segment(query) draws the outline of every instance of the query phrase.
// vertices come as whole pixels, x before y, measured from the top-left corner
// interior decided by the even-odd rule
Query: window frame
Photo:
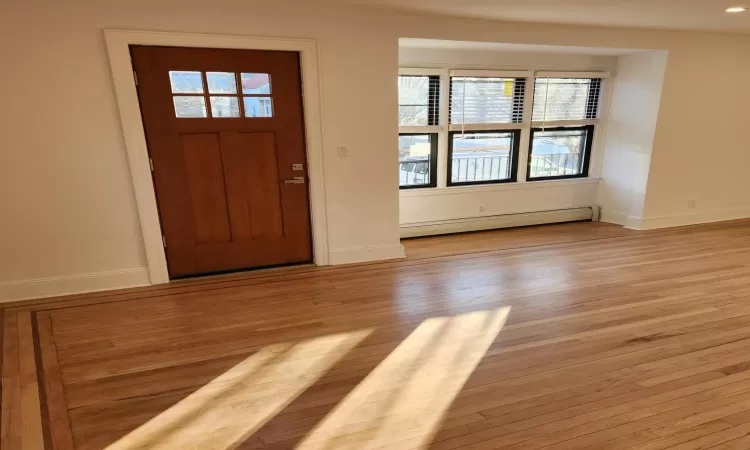
[[[398,78],[405,77],[427,77],[429,80],[428,97],[427,112],[427,125],[401,125],[399,122],[399,133],[421,132],[428,133],[438,132],[444,119],[442,112],[442,82],[442,74],[434,70],[408,69],[399,69]],[[433,95],[437,98],[437,103],[432,103]],[[436,79],[437,83],[431,82]],[[404,105],[408,107],[414,105]],[[402,106],[399,102],[398,107]]]
[[[525,181],[530,182],[577,179],[590,177],[592,154],[598,149],[594,144],[599,135],[598,131],[601,121],[601,117],[608,113],[609,87],[607,81],[611,75],[606,72],[577,72],[573,71],[557,72],[550,72],[540,71],[534,73],[534,77],[530,81],[532,93],[529,109],[530,124],[526,154]],[[593,115],[588,103],[584,119],[567,120],[533,121],[533,109],[536,81],[541,78],[558,78],[598,80],[595,88],[598,89],[598,101]],[[584,159],[581,174],[540,177],[531,177],[532,152],[534,133],[540,131],[578,130],[583,129],[587,130]],[[590,83],[588,96],[591,92],[594,87],[594,83]]]
[[[437,104],[432,106],[428,104],[428,124],[431,110],[435,112],[437,120],[434,125],[416,126],[403,126],[399,124],[398,131],[398,136],[407,135],[431,135],[430,167],[430,183],[421,185],[407,186],[401,186],[399,180],[399,190],[409,191],[417,189],[432,189],[437,188],[440,184],[440,165],[442,149],[444,145],[444,139],[443,134],[445,120],[444,109],[445,100],[444,97],[444,76],[445,70],[441,69],[429,69],[399,68],[398,77],[405,76],[414,76],[437,77],[438,82],[436,86],[431,86],[437,95]]]
[[[514,183],[518,181],[518,169],[519,163],[520,145],[522,129],[504,129],[502,130],[474,130],[468,131],[454,130],[448,131],[448,141],[446,183],[447,187],[468,186]],[[452,182],[453,150],[453,137],[457,134],[492,134],[494,133],[507,133],[511,134],[512,140],[512,146],[510,150],[510,178],[497,180],[487,180],[464,182]]]
[[[596,133],[595,125],[591,124],[589,125],[569,126],[547,127],[532,127],[530,130],[528,145],[528,152],[526,174],[526,181],[529,182],[553,180],[559,180],[583,178],[589,178],[589,173],[594,137]],[[534,135],[536,132],[559,131],[574,131],[581,130],[586,131],[586,139],[583,150],[584,152],[581,170],[580,174],[552,176],[538,177],[531,177],[532,150],[533,150]]]
[[[199,70],[170,70],[168,74],[173,106],[175,113],[175,118],[180,120],[187,119],[266,119],[274,117],[273,107],[271,107],[270,114],[263,116],[247,116],[246,99],[254,98],[267,99],[273,105],[274,94],[271,85],[271,73],[227,72],[220,72],[201,69]],[[201,80],[201,92],[174,92],[172,73],[198,73]],[[176,98],[197,98],[202,97],[205,116],[180,116],[175,102]],[[268,79],[269,93],[245,93],[242,86],[242,78],[244,74],[259,75],[266,75]],[[235,92],[211,92],[211,86],[208,81],[208,74],[233,74]],[[236,99],[238,107],[238,115],[221,116],[215,114],[213,99],[226,98],[230,99],[230,104],[232,98]]]
[[[436,166],[435,177],[431,177],[431,184],[404,188],[404,195],[428,195],[431,189],[445,193],[455,189],[477,188],[496,189],[491,185],[517,184],[521,187],[528,182],[579,180],[599,176],[601,162],[605,120],[608,115],[611,92],[610,73],[605,71],[544,71],[530,67],[526,70],[510,69],[506,70],[501,66],[484,70],[466,65],[427,64],[423,69],[404,66],[399,67],[398,75],[439,76],[438,125],[426,126],[399,126],[399,134],[437,134],[437,158],[432,160],[431,170]],[[451,80],[454,76],[478,77],[521,78],[525,79],[521,121],[516,123],[480,124],[450,124]],[[519,150],[511,152],[512,175],[509,180],[451,183],[453,134],[457,132],[513,132],[513,147]],[[536,78],[588,78],[601,80],[597,110],[597,118],[574,121],[538,122],[532,121]],[[533,140],[532,131],[538,128],[551,129],[557,127],[571,128],[592,126],[594,131],[588,132],[585,154],[585,171],[581,174],[553,177],[530,177],[531,147]],[[420,187],[423,192],[413,190]]]
[[[439,133],[411,132],[413,133],[399,133],[399,137],[404,136],[419,136],[426,135],[430,137],[430,157],[429,168],[430,172],[429,183],[416,185],[401,185],[399,180],[399,189],[402,190],[433,188],[437,187],[438,153],[438,145]]]
[[[529,71],[470,70],[449,70],[447,78],[447,90],[448,94],[446,123],[448,123],[446,137],[447,141],[446,162],[446,188],[472,186],[481,186],[514,183],[519,182],[519,170],[521,142],[524,136],[524,131],[528,129],[530,116],[528,113],[529,97],[528,93],[529,79],[533,77],[533,72]],[[521,107],[520,113],[511,110],[511,122],[505,122],[476,124],[472,123],[452,123],[450,114],[453,92],[453,78],[463,78],[501,78],[513,80],[513,104],[512,108]],[[512,138],[512,145],[510,153],[510,175],[509,179],[460,182],[452,182],[453,154],[453,137],[459,133],[470,134],[510,133]],[[519,98],[515,97],[520,89],[522,96]]]
[[[604,103],[603,99],[604,95],[604,79],[610,76],[606,73],[593,73],[589,72],[585,73],[567,72],[539,72],[535,74],[531,84],[533,92],[531,106],[531,117],[532,127],[546,126],[544,127],[562,126],[569,123],[579,125],[594,124],[598,124]],[[539,79],[584,79],[591,80],[587,94],[584,117],[580,119],[534,120],[533,116],[534,110],[534,101],[536,94],[536,81]],[[595,90],[597,93],[597,103],[592,112],[591,104],[588,100]]]
[[[448,94],[447,105],[447,116],[444,121],[448,124],[448,131],[510,131],[518,129],[522,129],[527,126],[529,121],[527,113],[528,85],[528,79],[533,76],[533,72],[527,71],[507,71],[485,70],[450,70],[447,79],[447,90]],[[520,104],[521,110],[520,114],[511,111],[511,122],[484,123],[465,123],[467,122],[455,123],[451,122],[451,109],[453,97],[453,78],[499,78],[510,79],[514,81],[513,89],[514,93],[513,100],[513,108]],[[518,103],[516,94],[520,87],[523,96]],[[465,119],[462,114],[462,121]],[[523,82],[519,83],[522,78]]]

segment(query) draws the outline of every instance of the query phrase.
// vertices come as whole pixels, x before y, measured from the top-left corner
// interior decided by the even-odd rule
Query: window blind
[[[450,124],[482,124],[505,123],[523,123],[523,109],[525,90],[525,78],[518,78],[455,76],[451,78]]]
[[[532,120],[536,122],[543,122],[594,119],[598,118],[601,89],[601,79],[571,78],[536,78],[533,102]]]
[[[398,93],[399,103],[399,126],[428,126],[439,125],[439,76],[404,75],[400,75],[398,79],[399,81]]]

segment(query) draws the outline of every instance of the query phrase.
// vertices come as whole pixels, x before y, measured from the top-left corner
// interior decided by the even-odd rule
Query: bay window
[[[399,148],[399,174],[400,188],[441,188],[588,177],[595,134],[602,108],[604,72],[552,72],[430,69],[401,69],[398,82]]]

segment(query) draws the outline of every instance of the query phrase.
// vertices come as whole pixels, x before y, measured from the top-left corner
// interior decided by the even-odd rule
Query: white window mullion
[[[530,124],[532,128],[544,128],[567,127],[576,127],[592,125],[599,125],[599,119],[585,119],[583,120],[566,120],[544,121],[534,121]]]
[[[523,121],[521,131],[521,137],[519,146],[517,182],[524,183],[527,181],[528,163],[529,153],[531,122],[535,79],[533,75],[526,78],[526,85],[524,103]]]
[[[599,178],[601,175],[601,168],[603,157],[603,149],[607,131],[607,125],[606,120],[602,120],[595,126],[594,135],[594,139],[592,145],[592,152],[590,157],[589,176],[593,178]],[[610,79],[604,79],[602,82],[599,107],[599,118],[608,118],[612,84]]]
[[[438,133],[442,131],[443,127],[439,126],[400,126],[399,129],[399,133],[421,133],[425,134]]]
[[[496,130],[500,131],[507,130],[517,130],[527,125],[521,123],[488,123],[484,124],[453,124],[449,126],[449,131],[491,131]]]
[[[450,82],[449,69],[442,70],[440,81],[440,102],[439,117],[441,128],[438,137],[438,159],[437,188],[445,188],[447,185],[448,152],[449,138],[450,91]]]

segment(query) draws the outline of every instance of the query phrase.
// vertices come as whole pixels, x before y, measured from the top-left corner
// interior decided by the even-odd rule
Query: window
[[[453,131],[449,133],[449,186],[506,182],[511,182],[516,180],[518,149],[520,138],[520,130],[499,132],[487,131],[479,131],[467,132]]]
[[[537,122],[547,122],[569,120],[597,119],[598,115],[598,109],[601,87],[601,79],[557,78],[536,78],[535,83],[532,121]]]
[[[529,158],[528,175],[528,180],[543,179],[557,179],[587,176],[593,136],[593,125],[579,127],[562,127],[542,129],[538,128],[532,129],[531,136],[531,154]]]
[[[527,181],[587,177],[595,126],[598,120],[602,80],[598,78],[541,77],[535,80],[531,135],[529,141],[529,151],[527,177]]]
[[[399,134],[399,184],[402,189],[406,188],[435,187],[437,183],[436,170],[437,172],[437,159],[438,141],[437,134]]]
[[[454,76],[451,81],[450,123],[466,125],[481,124],[521,123],[523,119],[523,107],[525,84],[525,78],[476,77]]]
[[[550,72],[482,70],[453,70],[447,69],[401,69],[398,79],[399,143],[399,184],[401,189],[422,188],[440,188],[587,177],[602,104],[604,80],[608,75],[602,72]],[[182,95],[196,95],[191,90]]]
[[[516,181],[517,175],[518,154],[524,111],[525,78],[494,76],[451,76],[450,127],[448,147],[448,186],[486,184]]]
[[[439,113],[440,101],[440,75],[423,74],[403,74],[398,77],[399,139],[399,184],[401,189],[420,188],[437,187],[437,169],[439,140],[438,133],[441,129]]]
[[[242,89],[245,117],[251,118],[273,117],[273,109],[271,80],[269,74],[261,73],[242,73],[240,78]]]
[[[406,126],[434,126],[439,124],[439,76],[405,75],[399,76],[399,88],[398,92],[399,102],[399,125],[403,127]]]
[[[246,118],[265,117],[273,117],[270,77],[267,74],[222,72],[170,71],[169,75],[176,118],[241,118],[241,110]],[[242,93],[242,97],[238,93],[238,74]]]
[[[244,103],[245,117],[273,117],[271,97],[244,97]]]

